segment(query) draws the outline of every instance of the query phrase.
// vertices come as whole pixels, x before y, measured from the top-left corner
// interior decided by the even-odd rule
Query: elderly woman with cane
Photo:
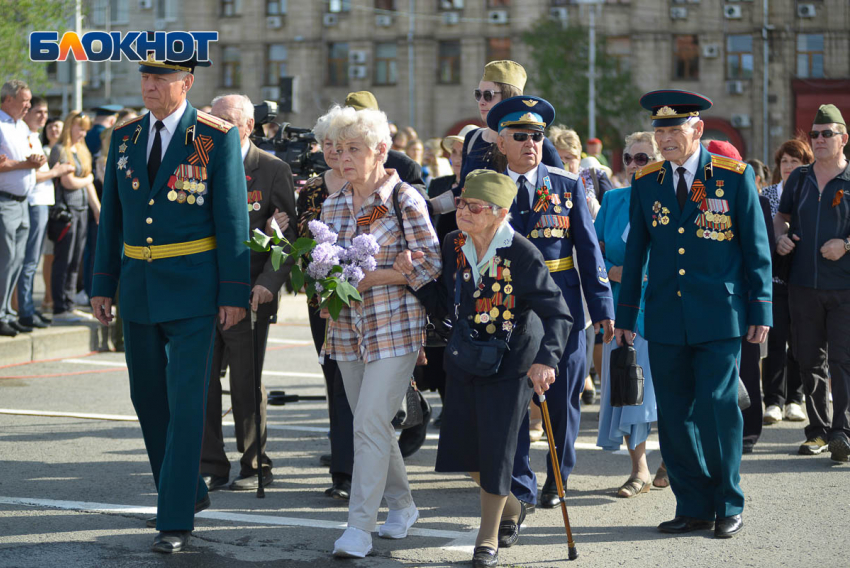
[[[436,466],[438,472],[467,472],[480,487],[481,521],[473,558],[473,566],[495,566],[498,562],[498,548],[516,543],[525,511],[523,504],[510,493],[511,477],[518,433],[533,393],[542,395],[556,379],[555,370],[565,347],[572,323],[569,310],[538,249],[509,225],[509,210],[518,189],[508,176],[488,170],[475,170],[467,176],[465,187],[457,202],[458,230],[447,235],[443,244],[443,273],[440,280],[420,289],[416,294],[435,317],[451,316],[454,330],[446,348],[445,365],[448,377]],[[414,265],[424,257],[421,252],[404,252],[397,259],[394,268],[409,278],[415,274]]]

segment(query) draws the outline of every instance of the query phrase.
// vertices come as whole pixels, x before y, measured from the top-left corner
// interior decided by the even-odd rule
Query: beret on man
[[[847,126],[840,111],[834,104],[825,104],[820,106],[814,119],[813,124],[833,124],[831,123],[841,124]]]
[[[517,194],[517,186],[509,176],[486,169],[477,169],[468,174],[465,181],[462,197],[468,199],[476,199],[488,202],[502,208],[510,208]]]
[[[354,108],[356,111],[367,109],[380,110],[375,96],[370,91],[360,91],[358,92],[353,92],[348,94],[345,100],[345,106]]]
[[[508,60],[501,60],[499,61],[493,61],[485,65],[482,81],[486,81],[507,84],[515,87],[522,91],[527,81],[527,75],[523,66],[516,62]]]

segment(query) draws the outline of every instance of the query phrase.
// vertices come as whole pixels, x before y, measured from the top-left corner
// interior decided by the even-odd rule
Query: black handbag
[[[404,430],[421,425],[425,420],[426,411],[429,416],[431,412],[430,405],[416,386],[415,380],[411,378],[402,407],[398,411],[395,417],[392,421],[392,425],[396,429]]]
[[[613,350],[610,355],[610,401],[612,407],[635,406],[643,404],[644,396],[644,377],[642,368],[637,363],[637,355],[634,346],[627,345]]]
[[[54,180],[55,188],[56,186],[61,200],[52,205],[49,211],[46,231],[48,239],[55,243],[62,239],[69,229],[73,216],[65,199],[65,191],[58,182],[58,180]]]

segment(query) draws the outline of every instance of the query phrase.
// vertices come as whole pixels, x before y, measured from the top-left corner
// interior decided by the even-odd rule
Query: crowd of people
[[[456,135],[421,141],[413,128],[393,125],[371,92],[355,92],[318,119],[313,132],[328,169],[295,190],[290,166],[253,144],[253,104],[244,94],[216,98],[206,114],[187,102],[198,62],[145,61],[140,67],[146,114],[110,107],[50,120],[46,101],[15,80],[0,89],[0,220],[2,224],[0,334],[8,335],[91,316],[74,306],[90,296],[93,317],[109,325],[119,304],[133,402],[139,417],[158,493],[156,552],[180,552],[188,542],[194,514],[210,506],[209,491],[258,489],[275,481],[266,448],[265,396],[257,407],[251,355],[262,363],[269,326],[293,263],[274,269],[268,254],[243,247],[250,229],[311,238],[310,223],[321,219],[347,248],[359,235],[371,234],[381,248],[357,287],[362,299],[332,318],[316,298],[307,298],[311,329],[326,381],[332,454],[322,457],[332,479],[325,495],[349,502],[348,527],[332,546],[334,556],[362,558],[372,550],[372,537],[403,539],[419,517],[392,422],[414,377],[421,390],[437,390],[443,402],[435,471],[467,473],[480,490],[480,523],[472,565],[495,566],[499,549],[517,544],[525,518],[537,508],[559,507],[573,467],[582,405],[600,399],[597,445],[607,451],[627,447],[632,467],[615,494],[628,499],[670,486],[676,497],[675,517],[657,527],[668,534],[713,529],[717,539],[740,533],[745,499],[740,484],[741,455],[754,451],[763,424],[808,420],[799,454],[830,453],[833,462],[850,462],[850,351],[841,326],[850,322],[850,167],[844,153],[848,138],[846,123],[835,105],[820,106],[808,135],[786,141],[776,150],[774,168],[742,156],[729,142],[704,140],[701,115],[713,105],[704,95],[682,91],[652,91],[639,101],[650,114],[652,129],[630,133],[623,141],[622,172],[614,173],[598,139],[588,140],[584,152],[578,132],[558,123],[549,101],[525,94],[526,72],[516,61],[489,62],[473,95],[483,126],[469,124]],[[614,351],[630,351],[643,371],[644,397],[635,405],[614,405]],[[241,472],[232,482],[221,426],[221,368],[228,367]],[[546,398],[554,445],[541,491],[529,458],[530,442],[541,437],[540,397]],[[646,443],[656,422],[663,461],[653,477],[646,460]],[[38,311],[33,303],[33,280],[42,257],[48,293]],[[441,343],[423,344],[425,318],[451,327]],[[177,284],[195,292],[179,301],[159,292]],[[750,407],[738,408],[741,389],[749,393]],[[385,499],[389,512],[378,526],[378,510]]]

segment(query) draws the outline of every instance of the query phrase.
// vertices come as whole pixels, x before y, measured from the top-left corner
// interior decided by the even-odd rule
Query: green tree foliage
[[[576,26],[564,27],[559,23],[547,18],[540,21],[532,28],[523,34],[523,42],[530,47],[532,67],[529,71],[529,83],[524,92],[537,94],[552,103],[556,111],[556,123],[565,125],[576,130],[584,142],[588,136],[588,112],[589,90],[588,79],[589,55],[588,28]],[[639,102],[641,93],[634,84],[630,72],[619,68],[617,58],[606,53],[606,36],[596,33],[596,131],[606,149],[622,148],[624,137],[642,126]]]
[[[73,14],[74,2],[65,0],[0,0],[0,78],[3,82],[15,79],[25,80],[36,95],[50,86],[47,76],[47,63],[30,61],[28,41],[30,31],[58,31],[61,36],[68,26],[68,18]]]

